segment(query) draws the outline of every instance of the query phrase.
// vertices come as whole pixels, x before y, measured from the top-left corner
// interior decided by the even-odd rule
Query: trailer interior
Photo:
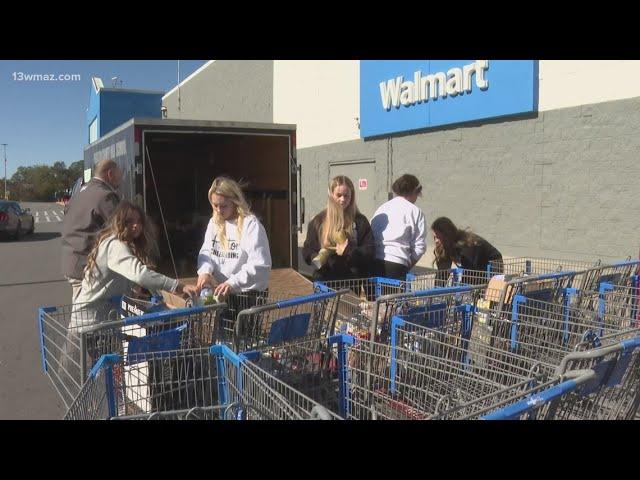
[[[146,210],[155,223],[158,233],[160,255],[158,270],[168,276],[191,277],[196,275],[198,255],[212,211],[207,195],[213,179],[221,174],[245,182],[244,192],[253,212],[264,225],[269,241],[273,268],[294,267],[291,255],[291,238],[290,169],[289,162],[290,154],[289,135],[220,134],[216,133],[175,133],[155,132],[151,131],[145,132],[144,145],[148,152],[144,152],[144,191]],[[169,249],[170,243],[173,261]]]

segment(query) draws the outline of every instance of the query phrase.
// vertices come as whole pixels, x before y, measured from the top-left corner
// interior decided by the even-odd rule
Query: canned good
[[[213,296],[213,292],[211,288],[206,287],[202,289],[200,295],[201,298],[205,298],[208,297]]]

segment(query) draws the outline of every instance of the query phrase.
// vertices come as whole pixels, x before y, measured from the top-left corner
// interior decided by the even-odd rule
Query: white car
[[[18,202],[5,200],[0,200],[0,234],[18,239],[24,234],[30,234],[34,232],[35,224],[34,218],[29,209],[23,210]]]

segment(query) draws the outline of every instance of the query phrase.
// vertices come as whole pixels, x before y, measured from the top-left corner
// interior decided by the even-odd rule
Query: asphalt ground
[[[43,373],[38,332],[37,311],[40,306],[69,304],[71,299],[71,288],[60,272],[60,243],[61,221],[37,222],[34,234],[25,236],[18,241],[9,239],[0,240],[0,359],[0,419],[61,419],[65,409],[50,381]],[[22,208],[31,208],[32,213],[40,212],[38,216],[56,218],[51,212],[60,212],[63,208],[53,203],[25,203]]]

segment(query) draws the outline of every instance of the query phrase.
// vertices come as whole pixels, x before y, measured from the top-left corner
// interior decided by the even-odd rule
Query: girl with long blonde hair
[[[245,296],[255,296],[267,289],[272,264],[266,231],[260,221],[253,215],[242,191],[241,185],[229,177],[221,176],[213,180],[207,196],[212,207],[212,217],[207,227],[204,241],[198,257],[198,275],[197,288],[198,292],[207,287],[212,288],[214,296],[225,297],[231,294],[246,294]],[[227,303],[233,302],[232,298]]]
[[[333,178],[329,184],[327,204],[326,208],[312,219],[308,226],[306,238],[303,249],[303,256],[307,264],[315,266],[314,280],[332,280],[365,277],[369,275],[375,252],[373,237],[369,221],[358,210],[355,197],[355,189],[352,182],[348,177],[340,175]]]
[[[114,213],[100,232],[92,249],[88,256],[81,288],[75,303],[73,322],[75,327],[84,326],[97,322],[106,320],[100,316],[101,305],[110,298],[129,294],[133,283],[152,291],[166,290],[172,292],[178,290],[190,295],[195,294],[195,286],[183,285],[178,281],[156,272],[149,268],[151,261],[151,254],[155,244],[154,231],[142,209],[128,201],[124,201],[119,204]]]

